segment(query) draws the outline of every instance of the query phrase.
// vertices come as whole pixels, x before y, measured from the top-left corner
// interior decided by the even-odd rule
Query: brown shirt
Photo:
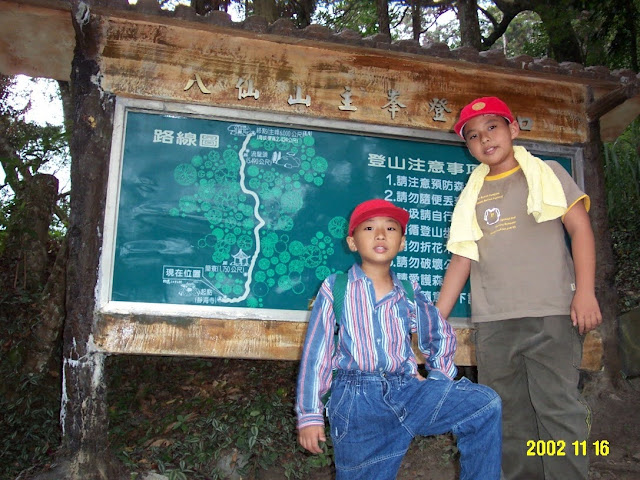
[[[522,170],[518,168],[500,175],[486,177],[478,198],[476,213],[483,236],[477,243],[479,251],[479,262],[472,261],[471,276],[472,322],[485,322],[516,318],[558,315],[568,315],[575,288],[575,273],[566,235],[561,219],[538,223],[527,212],[528,185]],[[546,161],[561,182],[569,208],[586,196],[560,164],[554,161]]]

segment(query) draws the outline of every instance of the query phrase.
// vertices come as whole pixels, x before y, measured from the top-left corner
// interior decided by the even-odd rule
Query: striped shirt
[[[298,418],[298,428],[314,425],[324,425],[322,396],[330,389],[333,369],[402,373],[414,376],[417,372],[417,363],[411,344],[411,334],[417,333],[418,347],[424,356],[427,370],[440,372],[450,378],[455,377],[457,371],[453,358],[456,348],[456,339],[454,330],[420,289],[419,285],[414,282],[415,301],[411,302],[407,297],[402,284],[391,271],[394,289],[377,303],[373,283],[356,263],[348,272],[348,279],[339,331],[338,346],[336,351],[334,336],[336,322],[333,306],[332,288],[335,281],[335,274],[328,277],[322,284],[313,306],[304,343],[298,378],[296,410]]]

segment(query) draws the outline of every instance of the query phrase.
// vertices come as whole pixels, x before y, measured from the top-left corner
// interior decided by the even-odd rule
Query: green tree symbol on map
[[[301,295],[306,289],[301,277],[305,270],[310,270],[321,281],[331,272],[325,263],[335,250],[334,242],[343,240],[346,230],[346,219],[339,217],[332,219],[326,227],[326,232],[318,230],[304,243],[299,240],[291,240],[290,233],[294,228],[294,214],[304,207],[302,189],[310,186],[317,188],[323,185],[328,165],[327,160],[316,153],[314,136],[307,135],[294,142],[274,142],[251,138],[248,145],[248,151],[260,151],[263,155],[274,155],[283,161],[268,165],[249,164],[245,169],[245,187],[259,196],[259,213],[265,223],[260,232],[260,254],[255,264],[247,306],[262,307],[268,294],[275,288]],[[259,221],[254,214],[255,199],[242,191],[240,173],[241,163],[238,154],[243,138],[236,138],[220,154],[217,150],[194,156],[190,162],[177,165],[174,170],[174,179],[181,187],[193,187],[195,191],[180,198],[178,206],[171,209],[171,216],[201,215],[209,222],[210,232],[198,240],[198,247],[209,252],[212,265],[232,264],[239,251],[250,257],[255,255],[257,246],[253,232]],[[210,273],[209,278],[219,291],[228,297],[242,295],[246,279],[243,274],[219,271]]]

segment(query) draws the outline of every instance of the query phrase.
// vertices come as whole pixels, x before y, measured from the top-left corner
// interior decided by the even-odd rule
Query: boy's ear
[[[346,239],[349,249],[353,252],[357,252],[357,248],[355,244],[354,238],[351,236],[347,236]]]
[[[515,120],[509,124],[509,128],[511,132],[511,138],[512,140],[519,136],[520,130],[519,124],[517,120]]]
[[[400,247],[400,251],[404,251],[405,250],[406,242],[406,235],[403,235],[402,240]]]

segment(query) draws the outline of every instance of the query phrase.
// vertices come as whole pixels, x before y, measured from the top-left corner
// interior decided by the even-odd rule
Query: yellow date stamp
[[[593,453],[597,456],[608,456],[610,451],[609,441],[605,440],[598,440],[593,442],[589,445],[586,440],[572,442],[569,446],[564,440],[528,440],[526,444],[527,449],[526,456],[565,456],[571,453],[575,456],[586,456],[589,452],[588,446],[593,447]]]

